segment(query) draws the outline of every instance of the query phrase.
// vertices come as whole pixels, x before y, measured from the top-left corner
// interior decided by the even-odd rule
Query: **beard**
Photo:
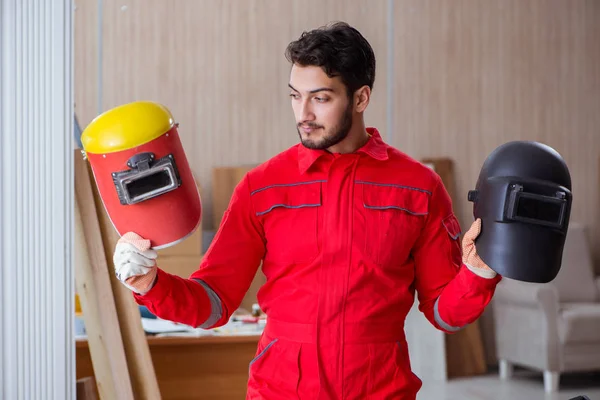
[[[321,126],[313,123],[301,123],[297,125],[297,130],[300,138],[301,144],[307,148],[315,150],[324,150],[339,143],[346,138],[349,133],[352,126],[352,103],[350,103],[344,112],[337,124],[332,128],[327,130],[323,136],[316,140],[301,137],[300,126],[303,125],[313,128],[318,128],[325,129]]]

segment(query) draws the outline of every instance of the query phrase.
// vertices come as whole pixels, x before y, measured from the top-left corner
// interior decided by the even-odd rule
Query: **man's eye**
[[[328,101],[328,98],[319,97],[315,97],[315,98],[317,101],[322,103]]]
[[[294,99],[298,99],[299,97],[299,95],[294,93],[291,93],[289,96]]]

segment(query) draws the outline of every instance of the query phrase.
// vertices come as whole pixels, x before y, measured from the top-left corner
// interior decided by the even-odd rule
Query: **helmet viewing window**
[[[127,163],[130,168],[129,170],[113,173],[113,179],[119,198],[121,204],[126,205],[135,204],[158,196],[176,189],[181,183],[175,161],[172,155],[168,155],[158,160],[154,161],[154,154],[150,153],[141,153],[132,157]]]

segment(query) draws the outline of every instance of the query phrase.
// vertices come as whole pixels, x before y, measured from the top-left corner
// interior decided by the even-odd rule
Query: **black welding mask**
[[[482,220],[481,233],[475,241],[477,253],[488,266],[504,277],[526,282],[545,283],[552,281],[557,275],[561,267],[562,257],[569,221],[572,201],[570,173],[562,157],[551,147],[537,142],[527,141],[513,141],[500,146],[493,151],[484,162],[475,189],[468,192],[468,200],[474,203],[473,211],[474,217]]]

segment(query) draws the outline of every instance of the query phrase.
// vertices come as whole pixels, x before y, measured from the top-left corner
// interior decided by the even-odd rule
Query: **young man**
[[[480,231],[480,220],[475,221],[459,246],[460,228],[447,193],[438,174],[383,142],[377,129],[365,127],[363,113],[368,106],[375,77],[375,58],[371,47],[358,31],[342,22],[304,34],[289,45],[286,55],[292,64],[289,85],[291,101],[301,142],[249,172],[236,188],[217,234],[198,269],[188,280],[169,274],[156,267],[156,254],[143,239],[132,233],[123,236],[115,251],[114,259],[118,277],[134,291],[135,300],[162,318],[208,329],[224,324],[240,304],[261,262],[267,281],[258,294],[258,300],[267,317],[267,324],[250,367],[247,399],[414,399],[422,383],[411,371],[403,324],[417,292],[420,310],[436,328],[451,334],[477,319],[491,299],[500,277],[478,258],[473,241]]]

